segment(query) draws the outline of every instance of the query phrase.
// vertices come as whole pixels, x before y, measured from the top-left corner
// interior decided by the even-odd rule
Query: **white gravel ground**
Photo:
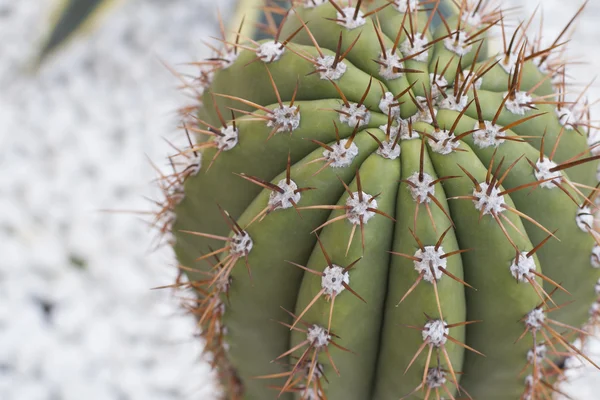
[[[149,232],[142,219],[131,215],[99,212],[103,209],[151,209],[143,196],[156,197],[150,182],[155,177],[146,156],[160,163],[171,152],[162,138],[173,138],[177,122],[175,110],[187,101],[175,88],[178,82],[158,61],[158,56],[173,64],[202,59],[209,56],[199,40],[215,33],[215,2],[187,0],[132,0],[115,10],[91,36],[76,42],[36,73],[30,71],[32,56],[47,25],[48,2],[0,0],[0,10],[0,164],[0,400],[211,399],[213,388],[207,366],[198,360],[202,345],[193,337],[195,321],[182,313],[168,291],[150,291],[154,287],[174,281],[173,254],[167,249],[152,251]]]
[[[146,157],[160,161],[171,151],[162,139],[177,137],[175,110],[187,101],[175,88],[177,82],[158,61],[159,57],[174,65],[208,56],[200,40],[215,32],[215,0],[130,0],[114,11],[101,27],[83,40],[77,40],[37,72],[32,72],[29,64],[47,26],[48,0],[0,0],[0,282],[0,400],[121,400],[214,399],[214,385],[207,365],[198,359],[202,346],[193,336],[196,326],[190,316],[183,316],[170,292],[148,290],[173,281],[173,256],[167,248],[153,251],[145,223],[131,215],[99,212],[103,209],[151,209],[151,204],[142,197],[155,195],[149,182],[155,177]],[[597,42],[600,32],[595,16],[600,13],[600,0],[592,0],[572,44],[572,54],[591,62],[578,68],[576,76],[592,77],[600,60]],[[590,400],[599,398],[600,372],[585,366],[566,389],[573,399]],[[544,0],[546,30],[557,32],[579,4],[556,0]],[[589,349],[600,359],[600,347],[596,341]],[[232,2],[219,0],[219,5],[224,11]],[[600,91],[594,86],[591,98],[599,98]]]

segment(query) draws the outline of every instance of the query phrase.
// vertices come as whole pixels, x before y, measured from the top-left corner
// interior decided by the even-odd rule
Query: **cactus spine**
[[[566,100],[565,60],[561,59],[563,34],[547,48],[524,34],[532,20],[524,21],[511,36],[505,30],[506,16],[493,1],[337,0],[306,0],[287,8],[276,4],[265,6],[267,39],[259,41],[235,33],[212,58],[200,64],[198,106],[187,109],[184,129],[197,140],[178,154],[189,164],[161,181],[167,198],[159,214],[162,232],[172,232],[171,243],[198,299],[191,309],[196,315],[229,399],[391,399],[406,398],[550,399],[554,384],[562,378],[561,363],[567,355],[588,358],[570,342],[586,335],[585,327],[594,316],[600,270],[598,235],[594,230],[597,158],[590,146],[589,106],[584,94],[572,102]],[[498,54],[489,53],[488,32],[500,28],[503,47]],[[273,24],[274,16],[284,17],[280,25]]]

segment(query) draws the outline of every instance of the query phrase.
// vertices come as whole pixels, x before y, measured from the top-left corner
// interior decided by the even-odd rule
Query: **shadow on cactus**
[[[588,141],[592,128],[585,94],[568,101],[564,49],[569,27],[548,47],[525,35],[534,17],[507,34],[510,16],[492,1],[310,1],[296,2],[292,9],[275,4],[266,7],[264,30],[273,38],[257,41],[234,33],[211,59],[197,64],[200,71],[194,86],[200,105],[186,109],[183,128],[196,139],[177,155],[183,166],[161,180],[166,199],[157,219],[175,249],[180,265],[199,297],[188,307],[197,317],[228,399],[474,399],[550,399],[563,375],[564,359],[573,356],[592,362],[571,342],[586,337],[596,317],[600,254],[594,222],[598,159]],[[500,53],[491,55],[490,31],[500,32]]]

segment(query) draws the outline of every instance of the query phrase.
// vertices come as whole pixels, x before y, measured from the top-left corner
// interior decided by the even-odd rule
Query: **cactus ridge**
[[[195,315],[228,399],[396,399],[400,398],[549,399],[564,376],[563,360],[574,355],[593,363],[572,340],[585,338],[600,314],[600,237],[595,230],[598,158],[589,136],[593,128],[585,93],[568,100],[563,41],[580,10],[548,48],[526,35],[534,16],[518,25],[511,36],[506,31],[506,12],[494,1],[399,0],[345,1],[307,0],[293,3],[290,9],[274,2],[264,7],[270,39],[255,40],[241,36],[242,27],[228,39],[225,31],[214,57],[197,64],[200,72],[191,85],[199,103],[181,111],[190,148],[179,150],[171,173],[159,175],[164,197],[154,223],[177,253],[182,277],[173,286],[194,289],[197,299],[184,305]],[[490,52],[488,34],[499,29],[503,48],[496,54]]]

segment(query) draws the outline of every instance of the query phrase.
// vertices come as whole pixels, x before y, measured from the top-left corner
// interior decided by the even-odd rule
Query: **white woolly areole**
[[[353,141],[347,150],[345,147],[348,141],[347,139],[343,139],[338,143],[331,145],[332,151],[325,149],[323,152],[323,156],[328,164],[332,167],[336,168],[349,166],[358,154],[359,150],[355,143]]]
[[[434,138],[429,138],[428,142],[430,146],[433,151],[440,154],[445,155],[452,153],[455,149],[459,147],[459,142],[454,140],[456,135],[447,130],[442,129],[434,131],[431,135]]]
[[[378,205],[376,200],[372,196],[362,191],[362,201],[360,200],[358,192],[354,192],[346,201],[346,206],[349,207],[346,211],[347,218],[352,224],[356,225],[361,223],[361,216],[362,218],[362,223],[366,224],[375,214],[375,212],[368,210],[368,208],[377,209]]]
[[[309,378],[312,382],[316,382],[319,379],[324,376],[324,368],[323,364],[317,362],[314,366],[308,359],[303,367],[303,372],[306,382]],[[323,392],[317,387],[307,387],[303,384],[299,384],[297,387],[302,390],[303,400],[323,400],[324,396]]]
[[[323,364],[317,362],[313,369],[312,364],[313,363],[307,362],[306,362],[303,369],[304,371],[304,375],[307,377],[311,376],[311,369],[312,371],[312,379],[319,378],[323,376],[324,376],[324,368]]]
[[[235,234],[230,238],[229,247],[230,245],[230,254],[235,257],[242,257],[248,255],[251,250],[253,246],[253,242],[249,234],[245,230]]]
[[[328,55],[321,57],[316,58],[316,64],[315,68],[319,73],[321,80],[336,80],[342,77],[345,72],[347,68],[346,64],[341,61],[338,62],[334,69],[333,65],[335,61],[335,56]]]
[[[535,308],[526,315],[525,322],[526,326],[530,328],[531,330],[535,332],[543,328],[543,324],[545,323],[545,316],[544,312],[542,308]]]
[[[216,314],[224,315],[222,314],[224,314],[226,310],[226,306],[225,305],[222,301],[219,300],[218,299],[213,307],[214,311],[212,311]],[[220,327],[220,329],[224,329],[224,327]]]
[[[394,125],[393,121],[391,125],[387,124],[383,125],[379,125],[379,129],[387,133],[389,128],[390,136],[390,140],[395,140],[398,135],[399,131],[402,129],[402,125],[396,125]]]
[[[598,317],[600,314],[600,303],[596,302],[594,302],[591,306],[589,310],[589,315],[592,317]]]
[[[426,378],[426,384],[430,389],[442,387],[446,382],[446,373],[438,367],[436,368],[429,368]]]
[[[600,277],[594,287],[594,288],[596,295],[600,295]]]
[[[600,268],[600,246],[596,244],[595,244],[592,250],[590,258],[590,261],[593,268]]]
[[[284,191],[282,192],[276,191],[272,191],[269,198],[268,204],[273,210],[280,209],[286,209],[294,206],[294,204],[298,204],[301,198],[301,194],[295,190],[299,189],[297,185],[292,179],[289,184],[285,178],[278,182],[277,186]]]
[[[202,153],[200,152],[196,152],[195,156],[193,153],[192,157],[188,159],[189,164],[186,168],[186,174],[189,176],[193,176],[197,175],[201,168],[202,164]]]
[[[298,128],[300,124],[300,113],[298,107],[294,106],[283,105],[276,108],[271,111],[271,119],[267,123],[267,127],[278,127],[276,133],[287,132],[291,132]]]
[[[511,53],[510,53],[507,58],[506,54],[499,54],[496,58],[497,61],[499,61],[498,63],[503,69],[507,74],[509,74],[514,70],[515,66],[518,61],[518,55]]]
[[[314,8],[324,4],[328,2],[328,0],[305,0],[304,5],[305,8]]]
[[[479,122],[475,122],[474,129],[477,129],[473,132],[472,136],[475,143],[479,148],[496,147],[505,142],[503,138],[505,135],[505,133],[501,131],[501,127],[492,123],[491,121],[484,121],[485,128],[480,130],[479,126]]]
[[[582,231],[587,232],[592,228],[594,221],[594,216],[589,206],[584,206],[579,209],[576,216],[576,221],[577,225]]]
[[[375,153],[387,159],[393,160],[398,158],[401,153],[401,147],[399,143],[395,143],[395,139],[391,139],[389,140],[383,141],[381,146],[379,146]]]
[[[401,125],[396,124],[392,123],[390,126],[390,124],[380,125],[379,128],[381,130],[387,134],[389,128],[389,132],[390,138],[391,140],[396,138],[399,132],[402,128]]]
[[[214,71],[214,66],[204,65],[199,67],[197,79],[196,81],[200,83],[199,88],[202,93],[211,85],[214,79],[215,72]]]
[[[429,77],[431,85],[431,95],[433,99],[437,99],[441,94],[441,92],[445,90],[448,86],[448,83],[445,77],[440,75],[436,76],[435,77],[433,73],[429,73]]]
[[[340,121],[347,124],[352,127],[354,127],[358,124],[359,128],[360,127],[369,123],[371,115],[366,106],[363,104],[359,106],[357,103],[349,103],[349,106],[343,105],[340,110],[339,115]]]
[[[227,326],[224,326],[218,319],[216,323],[216,328],[215,330],[224,336],[227,336],[229,331],[228,330]],[[223,341],[223,346],[224,350],[229,351],[230,347],[229,343]],[[225,307],[224,304],[223,307]]]
[[[446,49],[460,56],[464,56],[470,52],[472,48],[472,44],[467,44],[469,36],[465,31],[461,30],[452,34],[452,36],[447,38],[442,41]]]
[[[551,169],[558,165],[552,161],[548,158],[544,158],[543,160],[538,159],[536,163],[537,170],[534,170],[534,175],[538,181],[542,181],[548,179],[554,179],[551,181],[547,181],[540,183],[540,187],[551,189],[557,187],[553,181],[560,183],[562,179],[562,175],[560,171],[552,172]]]
[[[218,57],[221,62],[221,67],[222,69],[226,69],[228,68],[235,62],[239,55],[234,47],[221,54]]]
[[[394,118],[398,118],[400,115],[400,106],[397,100],[394,99],[394,95],[390,92],[386,92],[382,98],[379,103],[379,108],[385,115],[389,115],[391,110],[391,116]]]
[[[433,177],[424,172],[421,181],[419,178],[419,172],[414,172],[407,180],[415,186],[407,185],[409,189],[414,200],[420,203],[428,203],[431,201],[429,195],[433,196],[435,192],[435,186],[430,184],[434,181]]]
[[[442,109],[446,109],[461,112],[467,106],[468,102],[468,95],[462,95],[459,100],[453,95],[449,95],[441,100],[439,103],[439,107]]]
[[[529,364],[533,364],[535,360],[536,365],[542,362],[543,362],[546,356],[547,352],[547,348],[544,344],[540,344],[535,346],[535,349],[532,349],[528,350],[527,355],[527,360]]]
[[[380,65],[379,70],[379,75],[387,80],[392,80],[397,79],[403,76],[403,74],[400,69],[404,68],[401,58],[398,54],[398,52],[394,52],[391,49],[387,50],[386,49],[385,58],[382,53],[379,58]]]
[[[477,198],[473,201],[476,209],[480,211],[483,209],[483,215],[490,214],[498,214],[504,211],[503,206],[506,204],[504,200],[504,196],[499,194],[500,190],[495,187],[492,188],[488,196],[487,191],[489,186],[486,182],[479,183],[480,189],[479,191],[476,187],[473,192],[473,196]]]
[[[509,99],[505,102],[505,106],[507,110],[514,114],[519,115],[524,115],[527,110],[531,109],[527,106],[533,101],[533,98],[525,92],[519,91],[514,93],[514,99]],[[508,93],[505,93],[504,96],[508,96]]]
[[[238,144],[238,140],[239,130],[232,126],[228,126],[220,129],[220,135],[216,135],[213,140],[217,144],[217,148],[222,151],[228,151],[234,148]]]
[[[535,261],[533,257],[529,257],[526,252],[521,252],[518,257],[513,260],[510,269],[512,276],[520,282],[528,282],[528,278],[531,280],[535,279],[535,274],[531,271],[535,271],[536,269]]]
[[[402,13],[406,13],[410,8],[411,12],[415,11],[417,6],[418,0],[395,0],[394,3],[393,7],[398,11]]]
[[[526,387],[526,393],[524,393],[523,398],[524,396],[524,400],[533,400],[532,395],[531,395],[533,390],[534,380],[534,374],[530,374],[525,377],[524,382],[524,383]],[[538,382],[539,380],[539,374],[535,374],[537,377]]]
[[[302,393],[302,400],[323,400],[325,395],[318,387],[312,387],[314,386],[307,387],[303,384],[299,383],[297,386],[298,391]],[[316,379],[312,377],[311,382],[316,382]],[[307,377],[303,380],[308,381]]]
[[[428,61],[428,50],[424,50],[428,47],[428,42],[427,38],[421,35],[415,35],[412,42],[407,38],[400,46],[401,53],[406,57],[412,56],[418,53],[420,53],[412,58],[412,60],[423,62]]]
[[[360,10],[356,13],[356,7],[346,7],[342,9],[343,13],[337,12],[337,24],[342,26],[349,30],[351,30],[362,26],[366,24],[366,18],[364,17],[364,13]],[[356,20],[354,17],[355,12],[356,14]]]
[[[314,347],[318,349],[327,346],[331,338],[328,332],[325,328],[315,324],[308,328],[307,333],[307,339],[311,344]]]
[[[342,292],[345,289],[343,285],[344,283],[348,285],[350,281],[348,271],[344,272],[343,268],[334,264],[332,267],[328,266],[324,269],[321,281],[321,285],[324,290],[324,294],[328,296],[335,296]]]
[[[256,53],[260,60],[266,63],[274,62],[279,60],[285,51],[285,47],[280,43],[273,41],[269,41],[261,44],[257,50]]]
[[[555,108],[556,113],[560,124],[565,127],[566,130],[572,130],[574,125],[578,122],[576,117],[571,109],[562,107],[564,108]]]
[[[444,336],[449,334],[449,329],[444,321],[438,319],[429,321],[424,325],[422,332],[422,337],[424,342],[431,344],[436,347],[440,347],[444,346],[448,339]]]
[[[441,245],[436,251],[435,246],[425,246],[423,250],[419,249],[415,252],[414,257],[421,260],[421,261],[414,260],[414,265],[415,269],[419,274],[423,273],[423,279],[428,282],[432,283],[434,279],[439,282],[443,274],[439,268],[446,269],[447,263],[447,259],[441,257],[445,254]]]
[[[164,228],[168,233],[172,234],[173,226],[176,221],[177,216],[175,212],[171,210],[167,210],[164,214],[164,215],[161,219]]]
[[[171,186],[167,193],[168,200],[171,206],[172,207],[179,204],[184,198],[185,197],[185,193],[183,185],[183,184],[184,183],[179,181]]]
[[[323,393],[320,389],[312,387],[308,387],[310,388],[306,388],[303,392],[303,397],[306,400],[321,400],[325,398]],[[303,384],[299,387],[304,388]],[[315,381],[313,378],[311,381]]]

